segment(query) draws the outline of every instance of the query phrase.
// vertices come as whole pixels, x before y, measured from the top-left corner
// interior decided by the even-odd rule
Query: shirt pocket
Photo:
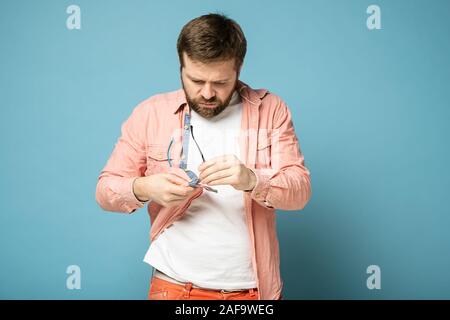
[[[168,156],[168,145],[164,144],[152,144],[147,146],[146,156],[147,160],[147,170],[149,174],[154,174],[163,173],[167,172],[170,166]]]
[[[271,135],[266,132],[262,132],[264,133],[258,134],[258,139],[256,157],[256,168],[269,168],[271,163],[271,148],[272,142]]]

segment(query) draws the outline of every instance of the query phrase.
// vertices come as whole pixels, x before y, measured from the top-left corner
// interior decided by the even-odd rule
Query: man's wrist
[[[250,192],[255,188],[257,180],[256,174],[251,169],[247,168],[249,172],[250,178],[249,188],[246,189],[245,192]]]
[[[143,181],[142,177],[139,177],[133,180],[133,192],[137,200],[138,200],[141,202],[145,202],[149,201],[149,198],[144,194],[143,189],[142,181]]]

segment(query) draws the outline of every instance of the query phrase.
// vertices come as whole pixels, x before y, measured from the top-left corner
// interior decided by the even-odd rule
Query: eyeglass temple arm
[[[173,142],[173,138],[172,136],[167,152],[167,156],[168,162],[170,167],[172,167],[172,165],[170,157],[170,150]]]
[[[190,125],[191,133],[193,139],[201,155],[203,162],[205,162],[205,159],[203,154],[198,144],[195,139],[193,132],[193,127],[194,126]],[[170,152],[173,141],[173,137],[172,137],[167,151],[167,155],[169,166],[172,167],[171,159],[170,156]]]
[[[193,127],[194,126],[190,125],[191,133],[193,139],[201,155],[203,162],[205,162],[205,159],[201,150],[194,137],[193,131]]]

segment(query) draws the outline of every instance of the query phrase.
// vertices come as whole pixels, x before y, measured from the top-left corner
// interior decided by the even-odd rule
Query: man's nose
[[[201,93],[202,97],[206,100],[209,100],[215,97],[215,93],[210,84],[205,84],[202,88]]]

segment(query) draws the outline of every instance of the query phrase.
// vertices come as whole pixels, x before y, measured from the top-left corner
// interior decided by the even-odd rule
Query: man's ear
[[[237,79],[239,79],[240,75],[243,65],[243,62],[239,67],[237,71]]]

